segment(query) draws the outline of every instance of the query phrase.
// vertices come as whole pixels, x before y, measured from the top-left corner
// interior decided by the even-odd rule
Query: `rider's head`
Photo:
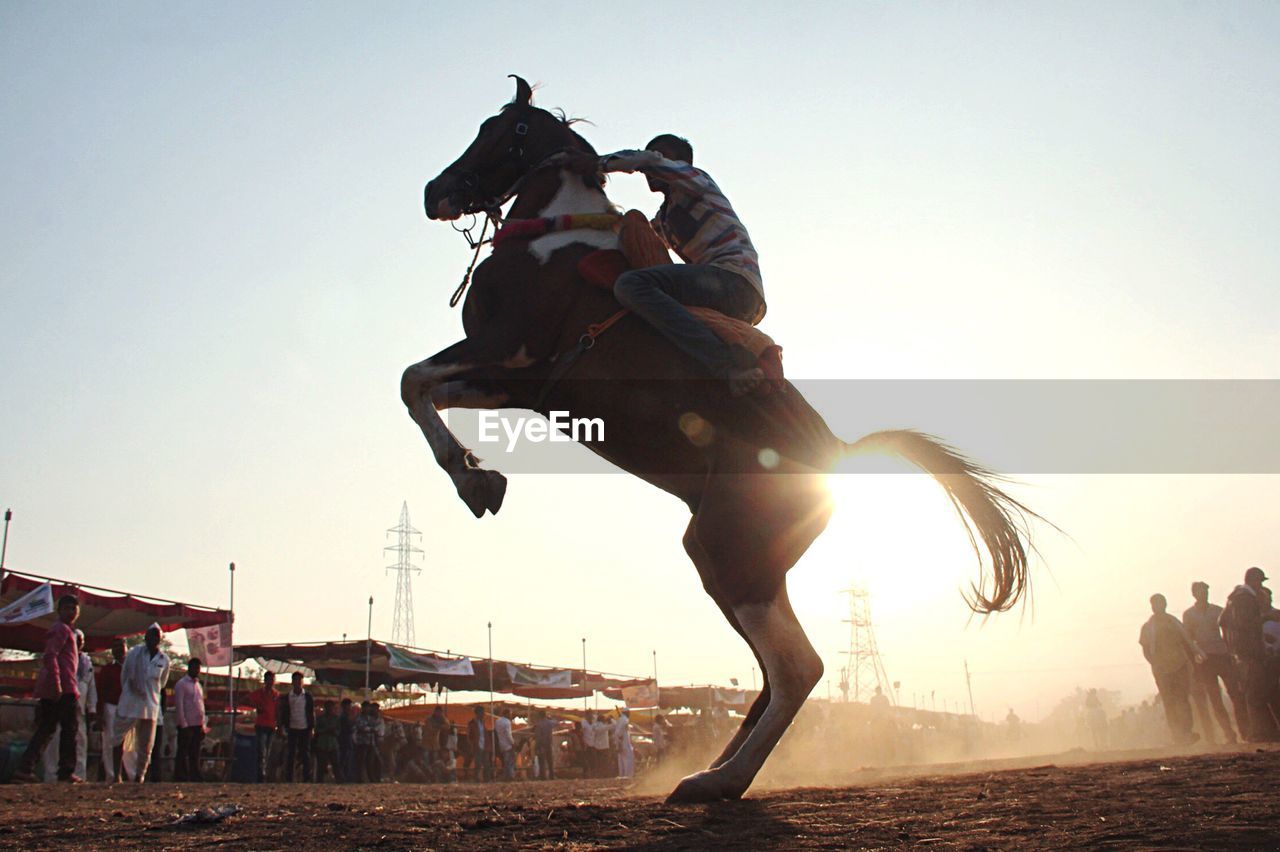
[[[1164,595],[1158,593],[1151,596],[1150,601],[1151,608],[1153,613],[1158,614],[1165,613],[1167,606],[1167,601]]]
[[[685,138],[670,134],[662,134],[655,137],[646,144],[646,150],[657,152],[666,159],[693,165],[693,153],[691,145]],[[650,177],[647,178],[651,191],[660,192],[665,191],[666,183]]]

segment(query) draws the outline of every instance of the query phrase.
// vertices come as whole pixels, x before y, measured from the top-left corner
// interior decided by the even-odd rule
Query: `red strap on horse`
[[[586,348],[590,348],[598,336],[610,328],[630,312],[629,309],[623,308],[601,322],[589,325],[580,341]]]

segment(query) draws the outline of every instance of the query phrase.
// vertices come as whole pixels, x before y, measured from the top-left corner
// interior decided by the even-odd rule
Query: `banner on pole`
[[[24,623],[55,612],[51,583],[46,582],[4,607],[0,611],[0,626],[9,626]]]
[[[232,628],[229,621],[201,628],[186,628],[187,640],[191,657],[200,659],[206,669],[214,667],[231,665],[232,659]]]
[[[539,671],[509,663],[506,663],[507,672],[512,684],[519,686],[530,686],[564,688],[572,688],[572,672],[568,670],[561,670]]]
[[[655,682],[638,686],[622,687],[622,693],[624,702],[629,709],[657,707],[659,702],[659,691]]]
[[[443,675],[464,676],[474,676],[474,670],[470,659],[466,657],[451,659],[430,655],[413,653],[393,645],[385,645],[388,652],[390,669],[395,670]]]

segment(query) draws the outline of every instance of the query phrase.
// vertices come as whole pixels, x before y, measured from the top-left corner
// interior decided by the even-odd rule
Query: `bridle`
[[[473,251],[473,256],[461,282],[450,297],[449,306],[454,307],[461,301],[478,261],[479,254],[484,245],[492,242],[492,237],[486,239],[485,234],[492,225],[495,234],[502,223],[501,208],[518,194],[530,177],[544,169],[566,161],[573,150],[567,147],[558,149],[532,166],[525,166],[525,146],[529,130],[528,123],[521,121],[516,124],[514,140],[507,150],[502,163],[514,165],[517,176],[506,190],[489,198],[460,205],[459,212],[472,217],[468,225],[462,228],[451,222],[454,230],[462,234]],[[473,194],[479,190],[481,179],[475,171],[448,167],[441,174],[452,176],[467,190]],[[475,226],[477,213],[484,215],[479,238],[474,238],[471,233]]]

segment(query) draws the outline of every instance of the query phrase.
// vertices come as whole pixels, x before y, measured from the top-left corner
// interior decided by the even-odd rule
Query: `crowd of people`
[[[1225,607],[1209,603],[1209,586],[1200,580],[1191,584],[1192,605],[1184,611],[1181,620],[1167,612],[1168,602],[1163,594],[1154,594],[1150,600],[1152,615],[1141,628],[1139,642],[1152,671],[1167,724],[1175,743],[1186,744],[1200,738],[1193,730],[1193,704],[1197,710],[1207,739],[1214,739],[1213,727],[1208,721],[1210,709],[1223,738],[1229,743],[1242,739],[1249,742],[1276,741],[1280,736],[1280,612],[1272,606],[1272,592],[1264,584],[1268,579],[1262,569],[1252,566],[1226,599]],[[1229,713],[1221,695],[1224,688],[1232,707]]]
[[[89,729],[96,719],[100,721],[103,769],[107,780],[146,780],[159,743],[157,728],[163,724],[163,688],[168,679],[170,660],[160,647],[162,629],[154,623],[147,630],[142,643],[127,651],[122,639],[112,644],[112,661],[96,673],[91,659],[84,649],[84,633],[74,627],[80,613],[79,599],[73,595],[63,595],[57,603],[58,618],[48,630],[34,692],[37,699],[34,732],[13,775],[16,781],[34,781],[38,761],[55,764],[57,781],[80,784],[86,777]],[[191,716],[190,681],[198,691],[200,660],[194,659],[188,665],[188,673],[174,693],[184,699],[177,716],[179,742],[183,757],[189,754],[193,741],[197,750],[205,729],[202,693],[198,698],[199,714]],[[55,757],[53,739],[58,734]]]

